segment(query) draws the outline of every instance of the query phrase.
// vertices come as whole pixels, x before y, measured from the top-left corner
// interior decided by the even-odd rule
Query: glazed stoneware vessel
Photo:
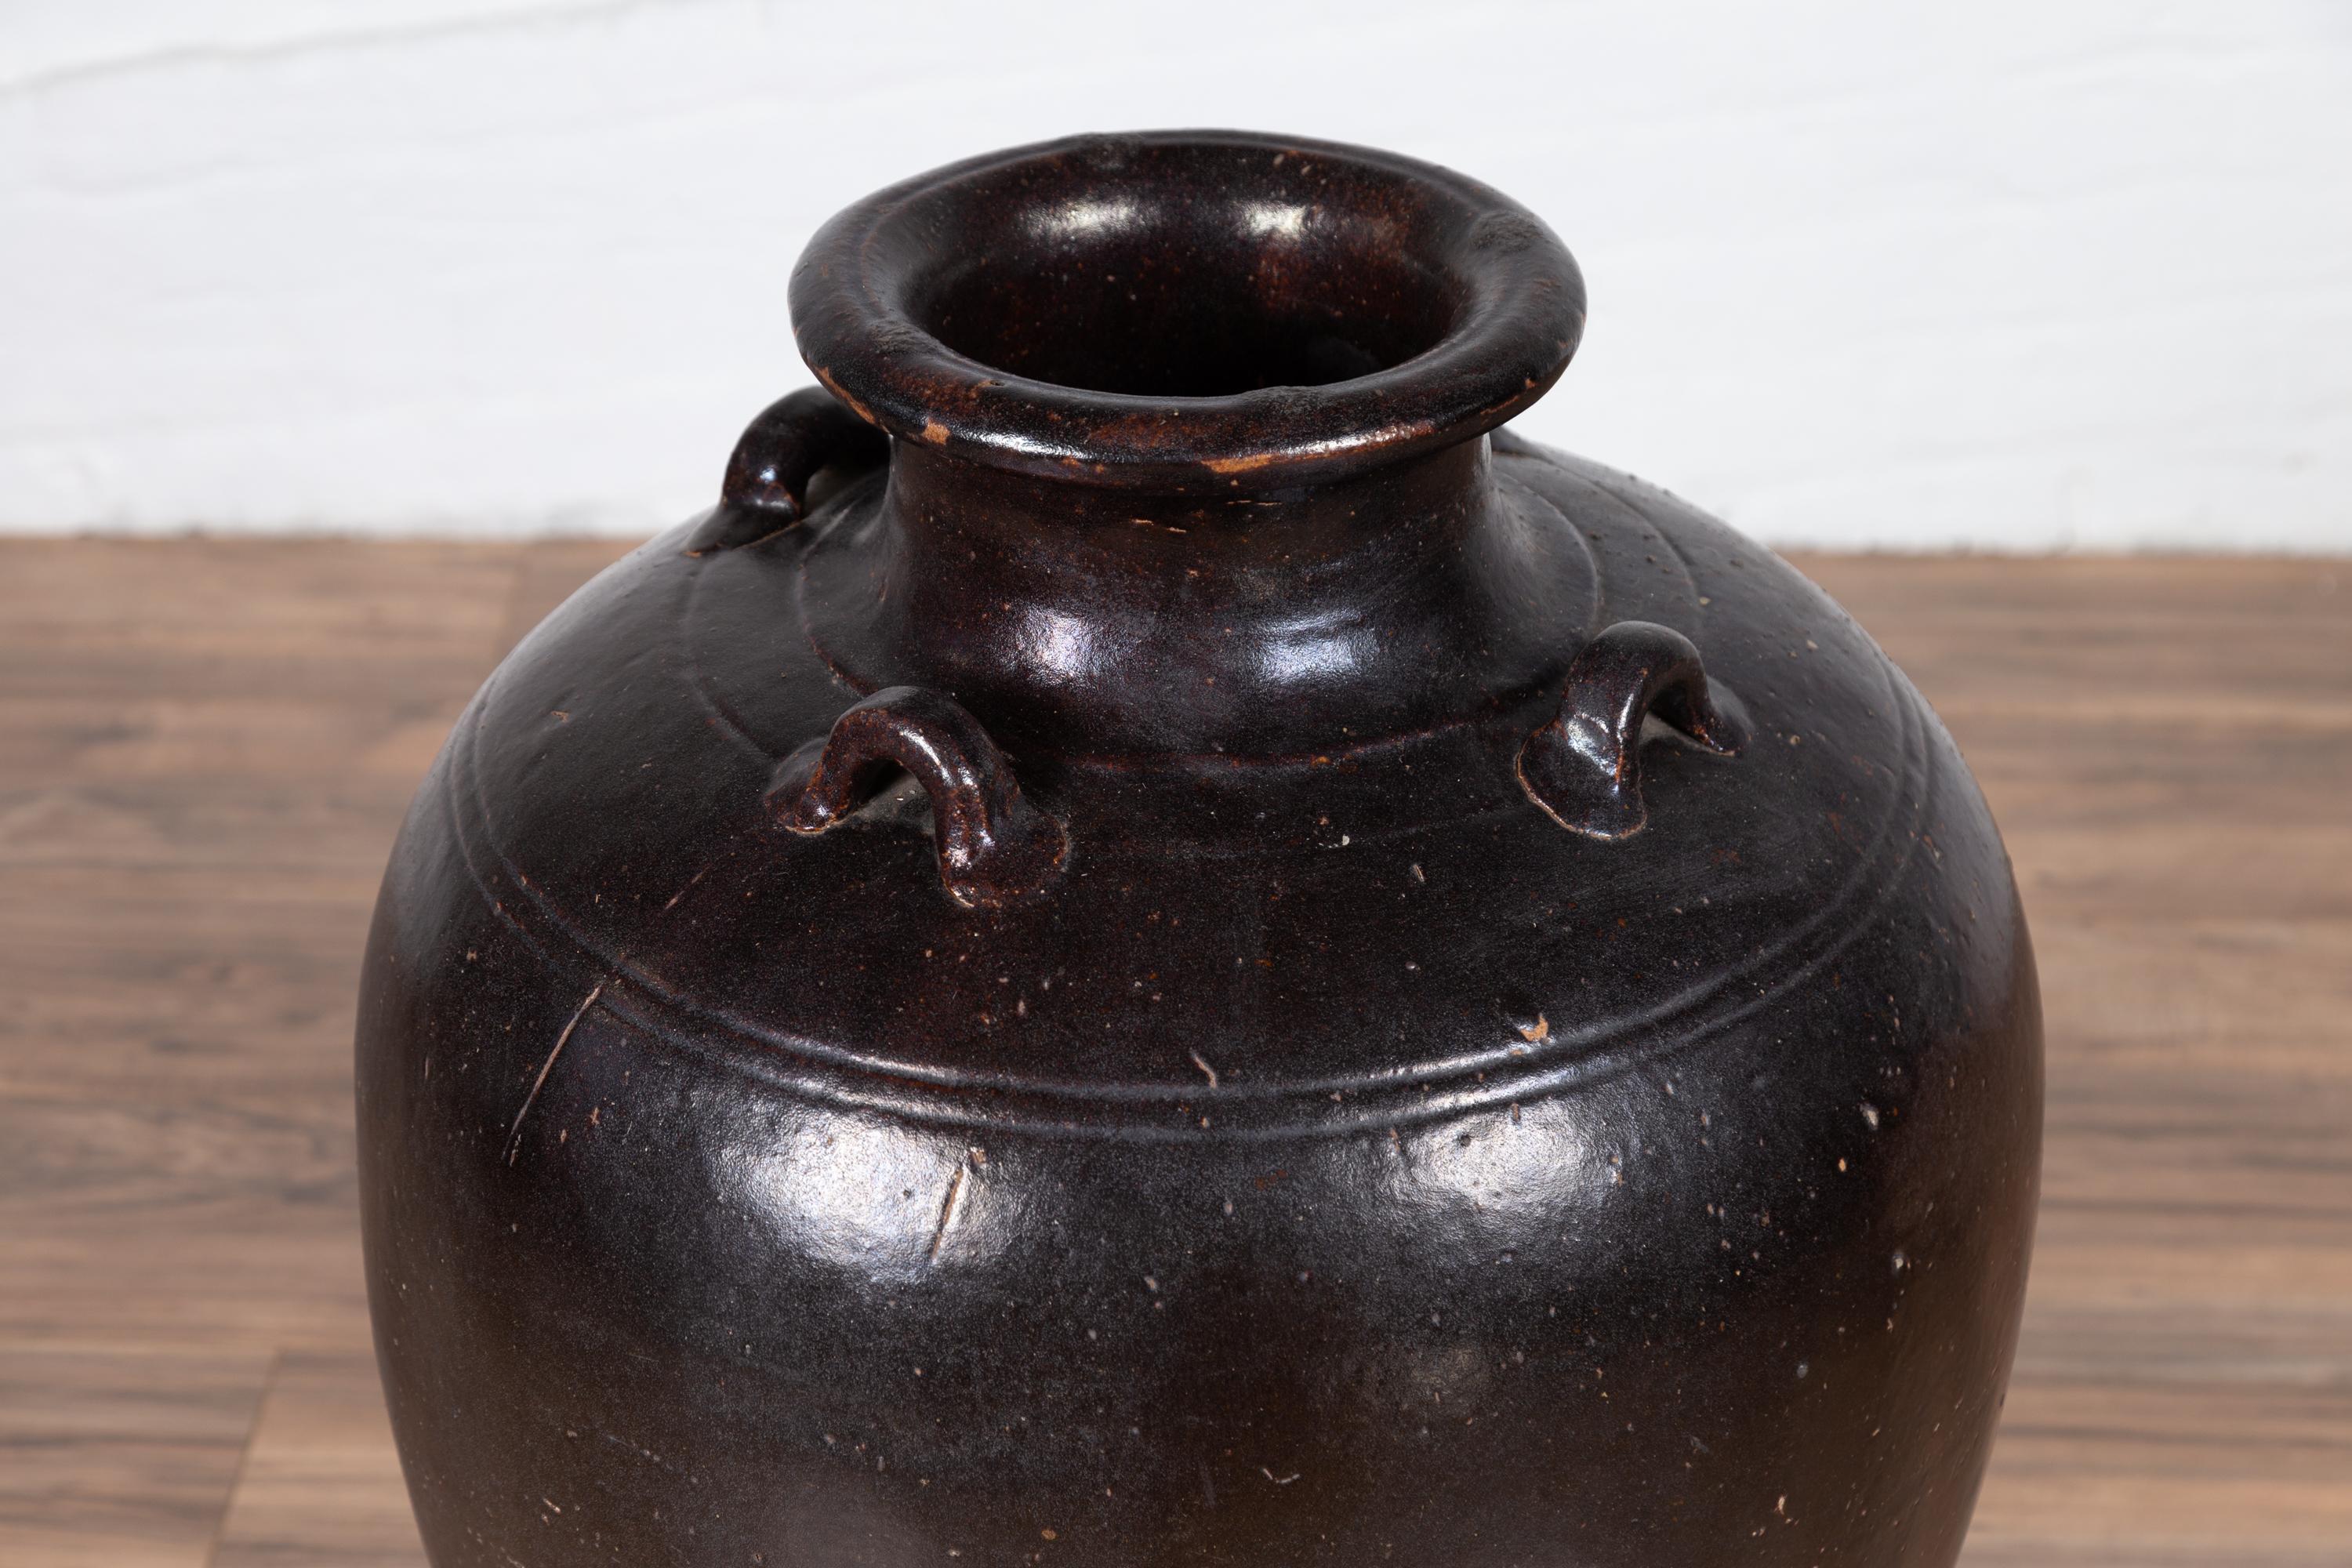
[[[527,638],[473,700],[415,803],[383,886],[359,1013],[358,1104],[368,1279],[389,1406],[426,1546],[438,1568],[1294,1565],[1948,1565],[1958,1550],[2003,1395],[2031,1246],[2042,1090],[2034,968],[2001,842],[1953,744],[1910,685],[1836,605],[1770,553],[1660,490],[1503,430],[1563,372],[1585,316],[1578,269],[1543,222],[1474,180],[1384,153],[1232,132],[1083,138],[970,160],[877,194],[822,230],[791,278],[793,329],[817,381],[751,424],[711,510],[609,569]]]

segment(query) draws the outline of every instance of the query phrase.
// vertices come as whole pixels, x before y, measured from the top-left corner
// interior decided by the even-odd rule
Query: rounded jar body
[[[1582,314],[1572,266],[1538,223],[1472,182],[1373,153],[1244,137],[1167,136],[1039,148],[925,176],[837,219],[795,278],[795,322],[834,402],[783,405],[744,437],[721,506],[609,569],[516,649],[471,705],[417,799],[383,888],[359,1018],[359,1110],[369,1284],[394,1427],[435,1563],[1948,1563],[1957,1553],[2000,1406],[2023,1289],[2039,1156],[2041,1035],[2030,948],[1998,834],[1950,741],[1907,682],[1838,607],[1763,549],[1625,476],[1489,431],[1558,374]],[[1202,339],[1126,354],[1139,391],[1082,392],[1029,371],[1100,379],[1101,297],[1065,279],[1158,268],[1171,301],[1248,300],[1280,379],[1336,363],[1325,384],[1213,391],[1228,349]],[[1364,298],[1328,321],[1266,279],[1286,230],[1265,213],[1299,213],[1298,271]],[[1452,303],[1424,308],[1372,261],[1382,236],[1420,246]],[[1039,316],[1040,279],[1078,327]]]

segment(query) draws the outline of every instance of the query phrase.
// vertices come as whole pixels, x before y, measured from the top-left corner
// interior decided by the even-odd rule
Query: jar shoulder
[[[685,555],[682,531],[647,544],[582,591],[511,655],[460,721],[404,836],[386,910],[437,984],[485,984],[430,934],[481,925],[470,949],[544,973],[547,1001],[526,1032],[542,1039],[588,987],[737,1072],[928,1120],[1082,1128],[1155,1139],[1360,1130],[1563,1091],[1720,1033],[1766,1002],[1829,982],[1878,996],[1937,985],[1960,1006],[1994,1006],[2025,939],[1998,836],[1948,735],[1865,633],[1781,561],[1691,508],[1595,464],[1503,440],[1496,466],[1544,526],[1579,536],[1596,560],[1595,625],[1652,617],[1689,637],[1754,731],[1732,757],[1655,732],[1638,744],[1648,825],[1616,841],[1570,833],[1529,797],[1513,769],[1519,744],[1559,699],[1537,690],[1520,710],[1471,715],[1454,731],[1338,757],[1177,760],[1153,767],[1014,756],[1027,791],[1067,826],[1068,868],[1047,895],[1012,909],[968,909],[943,893],[929,801],[904,780],[824,834],[787,832],[764,797],[780,763],[864,696],[828,668],[798,616],[797,565],[831,521],[715,557]]]

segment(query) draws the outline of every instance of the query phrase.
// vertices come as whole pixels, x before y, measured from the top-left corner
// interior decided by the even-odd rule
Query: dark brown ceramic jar
[[[2041,1047],[2032,957],[2000,839],[1950,741],[1905,679],[1834,604],[1766,552],[1655,489],[1501,432],[1566,366],[1584,313],[1574,263],[1540,221],[1474,181],[1380,153],[1225,132],[1078,140],[970,161],[881,193],[833,221],[793,278],[795,331],[826,392],[788,397],[746,433],[718,508],[612,568],[537,630],[484,687],[421,792],[384,884],[359,1021],[359,1109],[369,1280],[392,1415],[433,1561],[457,1565],[1363,1564],[1949,1564],[1958,1551],[2000,1402],[2023,1287],[2036,1184]]]

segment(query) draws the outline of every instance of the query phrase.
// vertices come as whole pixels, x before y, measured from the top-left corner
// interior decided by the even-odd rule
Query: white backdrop
[[[974,151],[1076,131],[1219,123],[1379,143],[1459,167],[1512,193],[1552,222],[1586,268],[1593,316],[1577,364],[1520,429],[1653,477],[1774,542],[1898,548],[2196,547],[2352,550],[2352,6],[2338,0],[1975,0],[1970,4],[1275,4],[772,5],[615,0],[7,0],[0,8],[0,528],[646,532],[705,503],[741,423],[804,376],[782,300],[789,264],[816,222],[877,184]]]

